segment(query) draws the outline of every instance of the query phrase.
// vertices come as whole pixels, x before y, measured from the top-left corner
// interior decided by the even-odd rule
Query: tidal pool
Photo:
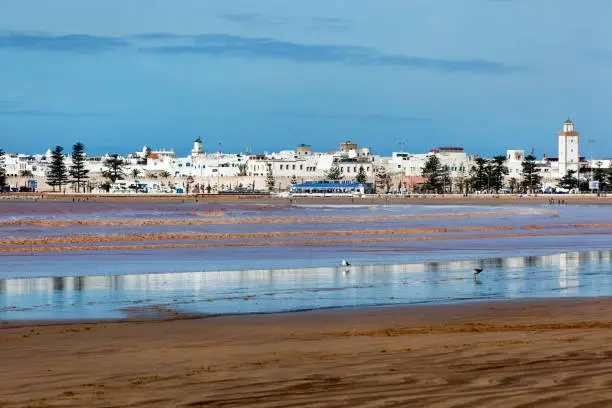
[[[496,300],[507,299],[612,296],[612,250],[582,252],[567,252],[535,256],[488,258],[475,260],[405,264],[309,268],[223,271],[93,276],[66,276],[8,279],[0,280],[0,320],[116,319],[150,314],[153,318],[160,309],[168,313],[212,315],[227,314],[268,313],[330,308]],[[472,268],[481,267],[485,270],[475,279],[472,274]]]

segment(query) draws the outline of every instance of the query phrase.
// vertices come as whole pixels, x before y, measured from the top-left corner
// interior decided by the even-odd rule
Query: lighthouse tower
[[[194,147],[192,150],[192,156],[196,156],[199,155],[204,154],[204,151],[202,147],[202,142],[199,136],[194,142]]]
[[[563,131],[558,133],[558,147],[559,179],[567,175],[568,170],[572,170],[578,172],[579,160],[580,155],[579,148],[579,132],[576,132],[574,128],[574,123],[568,118],[563,124]]]

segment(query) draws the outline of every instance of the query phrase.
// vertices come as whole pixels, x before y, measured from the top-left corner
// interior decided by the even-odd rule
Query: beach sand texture
[[[98,322],[67,324],[5,323],[0,333],[0,407],[7,407],[399,407],[612,407],[612,298],[477,303],[453,305],[320,311],[316,312],[139,322]]]

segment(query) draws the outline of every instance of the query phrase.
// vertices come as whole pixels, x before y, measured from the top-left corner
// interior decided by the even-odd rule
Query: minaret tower
[[[574,131],[574,123],[568,118],[563,125],[563,131],[558,133],[558,147],[559,179],[567,175],[568,170],[573,170],[578,173],[580,152],[579,151],[579,132]]]
[[[194,142],[194,147],[192,150],[192,156],[196,156],[199,155],[204,154],[204,151],[202,147],[202,142],[199,136]]]

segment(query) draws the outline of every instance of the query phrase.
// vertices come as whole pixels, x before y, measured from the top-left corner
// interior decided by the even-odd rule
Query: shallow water
[[[72,237],[105,237],[154,234],[314,233],[322,231],[362,231],[425,228],[486,228],[511,227],[513,233],[534,233],[524,237],[504,237],[507,231],[488,231],[485,239],[471,237],[484,233],[474,232],[444,233],[442,238],[464,237],[460,239],[440,240],[442,234],[416,233],[423,240],[376,242],[350,242],[351,237],[357,240],[363,236],[333,236],[328,239],[348,239],[331,245],[317,242],[318,236],[295,238],[290,237],[239,239],[243,242],[306,241],[308,245],[245,246],[227,246],[188,248],[155,248],[154,245],[202,243],[214,244],[216,239],[140,242],[132,244],[146,244],[139,248],[131,249],[111,248],[126,242],[83,244],[93,247],[108,247],[95,250],[71,250],[79,244],[47,245],[67,248],[60,252],[45,251],[35,245],[5,245],[9,249],[16,249],[20,252],[0,252],[0,279],[27,277],[118,275],[196,271],[330,267],[336,266],[341,258],[350,258],[355,264],[368,265],[417,263],[433,261],[465,260],[488,257],[540,255],[557,252],[612,249],[612,227],[593,230],[597,235],[569,235],[578,229],[568,227],[573,223],[604,223],[612,221],[612,206],[593,206],[583,205],[561,206],[534,205],[524,206],[501,205],[495,206],[473,205],[452,206],[420,205],[272,205],[201,203],[170,204],[142,203],[61,203],[52,202],[23,203],[0,203],[0,233],[3,240]],[[12,221],[45,220],[66,221],[213,220],[249,220],[260,218],[264,223],[247,223],[199,225],[82,225],[57,226],[5,224]],[[493,213],[501,215],[480,217],[430,218],[434,215],[474,214]],[[330,222],[310,222],[316,218],[341,217],[344,221]],[[406,216],[413,218],[391,220],[362,218],[371,217]],[[279,224],[264,222],[282,218],[301,220]],[[209,212],[227,214],[222,216],[198,216],[193,214]],[[528,231],[523,228],[535,225],[543,226],[543,231]]]
[[[513,298],[611,295],[610,266],[612,244],[612,206],[480,205],[445,206],[397,205],[303,205],[104,203],[0,203],[0,292],[0,316],[1,320],[119,318],[136,314],[183,313],[211,314],[280,312],[305,309]],[[244,233],[269,234],[259,238],[175,238],[166,236],[156,241],[121,241],[115,237],[167,233],[193,234]],[[10,243],[9,239],[39,239],[94,237],[94,242],[23,244]],[[399,233],[399,229],[489,228],[485,231]],[[232,220],[233,224],[177,225],[176,220]],[[479,280],[472,280],[471,269],[484,262],[486,269]],[[354,263],[348,273],[337,267],[343,257]],[[66,226],[27,221],[75,221]],[[170,221],[159,225],[140,225],[145,220]],[[385,230],[379,235],[359,235],[366,230],[370,233]],[[298,238],[286,233],[302,233]],[[326,238],[315,232],[328,232]],[[119,225],[104,221],[120,221]]]
[[[12,279],[0,280],[0,319],[5,320],[86,319],[121,318],[144,314],[154,315],[159,309],[171,312],[204,314],[265,313],[325,308],[409,304],[436,303],[500,299],[612,296],[612,250],[583,252],[568,252],[549,255],[503,258],[491,258],[474,261],[441,262],[414,264],[351,266],[348,270],[336,267],[285,269],[124,275],[118,276],[89,276]],[[475,280],[471,274],[474,267],[484,267],[484,272]]]

